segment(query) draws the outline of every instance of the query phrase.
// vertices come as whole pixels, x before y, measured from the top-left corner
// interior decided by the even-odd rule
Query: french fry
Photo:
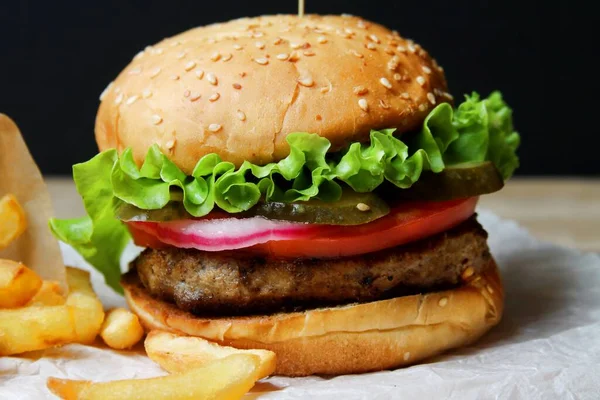
[[[250,354],[259,357],[260,363],[258,373],[259,379],[269,376],[275,371],[276,363],[276,356],[274,352],[268,350],[256,349],[243,350],[217,344],[198,337],[182,336],[167,332],[161,331],[151,331],[148,335],[144,343],[147,354],[150,358],[168,372],[172,373],[183,372],[188,370],[206,365],[214,361],[237,354]]]
[[[244,354],[239,354],[215,361],[203,367],[190,370],[186,372],[157,378],[134,380],[127,380],[97,383],[49,378],[47,384],[48,388],[56,395],[66,400],[120,400],[124,399],[149,400],[175,399],[184,400],[190,399],[217,400],[237,400],[250,390],[258,378],[259,359],[256,355]]]
[[[22,353],[28,351],[39,350],[75,341],[77,337],[74,326],[74,314],[71,308],[66,306],[46,306],[44,307],[28,307],[17,309],[0,310],[0,356],[3,356]]]
[[[109,347],[116,349],[125,349],[130,348],[140,341],[144,335],[144,330],[139,321],[138,316],[123,308],[116,308],[107,312],[100,332],[100,336]]]
[[[9,260],[0,259],[0,308],[13,308],[25,305],[36,293],[42,285],[42,279],[32,270],[26,267],[24,264]]]
[[[73,310],[75,317],[75,329],[78,343],[89,344],[93,342],[98,334],[102,325],[104,318],[104,312],[102,304],[93,290],[90,280],[90,274],[86,271],[70,267],[67,267],[67,280],[69,288],[69,294],[66,301],[66,305],[70,306]]]
[[[42,285],[38,291],[29,301],[26,306],[30,307],[43,306],[52,306],[61,305],[65,304],[66,300],[65,296],[63,294],[60,284],[56,281],[43,281]]]
[[[25,230],[27,226],[27,220],[24,211],[13,194],[8,194],[0,199],[0,249],[7,247],[10,243],[22,234]]]

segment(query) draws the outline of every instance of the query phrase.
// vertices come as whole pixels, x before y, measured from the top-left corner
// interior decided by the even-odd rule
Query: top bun
[[[353,141],[367,141],[370,129],[395,128],[400,133],[414,129],[436,104],[450,100],[442,68],[418,45],[379,25],[351,16],[306,16],[302,18],[285,15],[240,19],[193,29],[148,47],[137,55],[102,95],[95,128],[99,150],[114,148],[121,152],[130,146],[137,163],[142,162],[149,147],[156,143],[169,158],[187,174],[203,155],[213,152],[238,166],[245,160],[261,165],[284,158],[290,152],[285,137],[291,132],[312,132],[327,138],[332,144],[330,151],[336,151]]]

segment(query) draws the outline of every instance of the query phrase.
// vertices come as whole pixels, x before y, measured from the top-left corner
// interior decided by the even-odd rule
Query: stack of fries
[[[9,356],[71,343],[94,344],[98,334],[109,347],[120,350],[131,348],[143,338],[144,331],[137,316],[127,310],[120,308],[110,310],[105,314],[102,304],[93,290],[88,272],[67,266],[68,293],[64,293],[57,281],[42,280],[38,274],[19,261],[0,259],[0,356]],[[276,361],[274,352],[263,350],[243,350],[222,346],[197,337],[187,337],[168,332],[151,331],[145,339],[145,349],[149,357],[171,375],[141,380],[128,380],[96,383],[52,378],[48,379],[48,387],[54,394],[65,399],[239,399],[253,387],[256,381],[270,375],[275,371]],[[14,195],[8,194],[0,199],[0,250],[7,247],[27,229],[27,216]]]

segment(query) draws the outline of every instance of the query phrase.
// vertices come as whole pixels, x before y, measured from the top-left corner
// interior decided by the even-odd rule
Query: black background
[[[594,108],[596,64],[586,63],[585,58],[595,57],[593,13],[582,9],[572,2],[534,2],[511,0],[490,2],[469,0],[443,1],[321,1],[307,0],[307,13],[351,13],[381,23],[420,43],[444,66],[451,90],[455,96],[475,90],[486,95],[492,90],[500,89],[514,110],[515,124],[522,137],[520,175],[544,174],[598,175],[599,135]],[[73,163],[87,160],[96,153],[93,129],[99,94],[139,50],[166,37],[195,26],[244,16],[279,13],[296,13],[297,6],[294,0],[240,2],[236,1],[128,1],[108,0],[64,1],[1,1],[0,10],[0,111],[16,120],[43,172],[49,174],[68,174]]]

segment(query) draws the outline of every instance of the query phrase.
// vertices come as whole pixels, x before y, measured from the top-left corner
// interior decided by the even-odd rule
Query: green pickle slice
[[[269,219],[320,224],[343,225],[357,225],[369,222],[384,216],[389,213],[390,209],[386,202],[373,193],[357,193],[348,189],[343,191],[341,199],[335,202],[326,202],[318,200],[312,200],[304,202],[289,203],[279,202],[260,202],[248,211],[232,215],[243,218],[247,217],[262,216]],[[181,201],[171,201],[164,208],[156,210],[143,210],[126,203],[120,204],[116,211],[117,218],[123,221],[150,221],[161,222],[193,218],[185,209]]]
[[[504,185],[504,181],[500,173],[493,163],[489,161],[484,162],[470,163],[466,163],[448,166],[442,171],[438,173],[434,173],[430,171],[423,172],[419,180],[408,189],[404,190],[396,190],[394,198],[398,200],[408,200],[441,201],[477,196],[494,192],[500,190]]]

